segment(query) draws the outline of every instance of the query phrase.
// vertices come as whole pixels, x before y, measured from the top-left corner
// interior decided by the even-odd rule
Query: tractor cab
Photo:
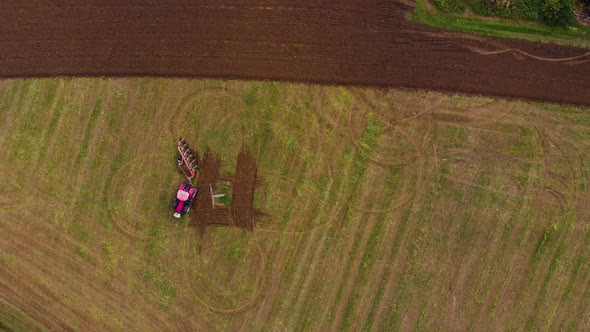
[[[198,191],[192,184],[188,183],[184,183],[179,186],[175,198],[172,203],[172,208],[174,211],[173,216],[176,218],[181,218],[184,214],[190,210],[191,204],[193,200],[196,196]]]

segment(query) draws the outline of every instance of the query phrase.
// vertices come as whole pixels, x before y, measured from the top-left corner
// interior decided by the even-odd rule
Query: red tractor
[[[181,218],[184,214],[190,210],[191,204],[193,200],[197,195],[198,191],[194,186],[189,183],[179,185],[179,187],[175,198],[172,203],[172,207],[174,211],[174,218]]]

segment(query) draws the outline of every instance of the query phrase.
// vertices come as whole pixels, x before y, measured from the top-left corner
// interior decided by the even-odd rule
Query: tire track
[[[485,290],[485,299],[482,306],[478,311],[476,318],[477,322],[474,326],[480,326],[485,318],[485,314],[495,294],[494,292],[500,289],[500,283],[506,284],[506,279],[500,278],[494,278],[496,274],[488,276],[489,280],[484,278],[479,278],[475,275],[471,275],[468,279],[475,280],[481,280],[480,285],[489,285],[489,287],[483,286]],[[489,257],[493,257],[493,265],[502,256],[505,250],[502,246],[496,245],[503,234],[505,225],[499,221],[492,233],[492,238],[489,242],[485,250],[486,253],[490,252]],[[533,201],[537,195],[533,195],[529,197],[528,193],[534,190],[531,180],[522,189],[521,197],[526,197],[519,206],[515,207],[518,211],[516,220],[522,220],[527,212]],[[525,227],[525,224],[520,223],[513,232],[513,234],[519,234],[521,229],[519,226]],[[521,234],[523,239],[529,236],[531,227]],[[532,169],[527,172],[527,178],[530,178],[535,171]],[[546,156],[547,152],[543,150],[543,145],[538,144],[542,152],[542,156]],[[537,137],[539,144],[541,141],[538,130],[536,131]],[[512,240],[504,240],[508,242],[514,242],[513,236],[509,238]],[[514,265],[514,260],[511,264],[507,264],[512,268]],[[483,271],[478,271],[474,271],[475,274],[481,272],[483,276]],[[543,188],[543,182],[538,186]],[[493,280],[497,280],[494,285]],[[516,254],[514,259],[519,256]],[[483,287],[479,285],[478,289]]]
[[[57,89],[49,111],[51,112],[50,119],[46,126],[42,131],[43,133],[42,137],[43,147],[39,151],[35,159],[34,164],[38,165],[38,169],[45,165],[45,159],[48,151],[47,146],[52,140],[55,134],[55,130],[59,123],[61,116],[60,105],[64,105],[64,100],[66,99],[65,94],[68,88],[68,87],[64,81],[60,80],[59,84]]]
[[[400,239],[399,250],[391,250],[388,261],[393,261],[392,266],[388,271],[390,274],[385,277],[383,296],[376,306],[375,316],[375,326],[381,327],[385,314],[393,298],[393,291],[397,279],[396,274],[405,255],[401,251],[406,247],[408,239],[415,231],[416,226],[407,228],[405,226],[402,231],[395,236]],[[413,216],[417,214],[419,203],[424,199],[425,183],[425,160],[424,155],[417,140],[413,138],[403,130],[399,129],[401,133],[408,138],[418,155],[417,175],[416,186],[416,192],[414,197],[410,206],[410,211],[409,223]]]
[[[491,287],[487,297],[484,302],[484,306],[481,310],[478,316],[478,324],[482,324],[486,318],[483,314],[486,310],[487,306],[489,306],[492,298],[497,298],[501,299],[505,298],[506,294],[509,290],[510,283],[509,282],[510,278],[508,277],[516,271],[522,270],[522,267],[516,264],[519,255],[513,255],[511,262],[506,266],[510,267],[506,273],[507,277],[498,279],[495,284]],[[538,139],[540,148],[542,152],[543,164],[545,170],[550,168],[550,164],[546,164],[547,159],[545,158],[549,153],[546,137],[537,127],[535,132],[536,132]],[[519,213],[522,216],[518,219],[522,219],[526,210],[531,206],[533,206],[534,202],[539,196],[537,193],[533,198],[524,201],[523,207]],[[533,227],[531,226],[522,233],[521,238],[524,242],[529,237]],[[521,288],[516,298],[512,298],[517,301],[517,299],[521,297],[526,289],[533,289],[531,283],[527,283],[528,287]],[[546,188],[547,177],[544,175],[538,187],[541,188]],[[502,257],[503,252],[495,251],[495,261],[499,260],[499,257]],[[514,234],[521,233],[520,229],[515,229]],[[521,280],[526,282],[528,276],[523,276]],[[493,294],[494,291],[500,292],[500,296]],[[565,207],[560,205],[561,211],[565,210]],[[536,294],[537,298],[539,297],[541,289]],[[538,266],[533,266],[532,269],[538,269]],[[561,201],[557,200],[557,204],[561,204]],[[528,190],[526,191],[530,191],[530,186],[527,186]],[[511,242],[512,237],[506,242]],[[522,304],[518,302],[515,304]]]
[[[106,189],[106,198],[107,209],[109,217],[118,230],[127,236],[140,241],[148,241],[151,236],[146,235],[141,231],[133,230],[127,225],[124,224],[123,220],[128,219],[117,215],[122,212],[115,204],[113,200],[121,196],[120,192],[117,190],[117,186],[128,184],[129,175],[126,175],[127,170],[137,164],[138,160],[152,160],[160,158],[164,159],[168,159],[166,155],[158,154],[154,154],[152,155],[147,155],[135,158],[129,161],[123,165],[111,176],[109,181],[105,187]],[[182,230],[175,230],[162,235],[169,235],[180,232]],[[138,218],[130,218],[133,220],[138,220]],[[172,192],[174,188],[170,188]]]
[[[564,63],[570,65],[577,65],[585,63],[590,61],[590,52],[585,53],[580,55],[571,57],[555,58],[551,58],[539,56],[534,55],[519,49],[512,48],[490,51],[485,50],[473,47],[464,47],[466,49],[481,55],[496,55],[506,53],[512,54],[512,55],[516,54],[532,59],[543,62],[551,62]]]
[[[38,228],[34,223],[26,222],[18,222],[14,224],[5,222],[0,224],[4,231],[13,236],[0,238],[1,246],[10,253],[10,247],[18,256],[18,262],[14,262],[20,267],[10,270],[21,273],[27,271],[31,272],[14,279],[9,283],[27,288],[31,285],[37,285],[27,290],[20,289],[19,293],[22,291],[28,294],[35,294],[36,300],[28,299],[26,307],[18,306],[26,312],[30,312],[27,308],[35,307],[34,303],[41,303],[48,311],[41,310],[37,313],[44,312],[52,316],[51,320],[61,317],[68,317],[67,325],[90,328],[87,322],[91,321],[88,311],[75,309],[76,307],[71,305],[72,297],[59,295],[65,291],[64,287],[76,290],[78,296],[95,299],[97,303],[106,305],[108,310],[108,303],[118,303],[117,308],[111,306],[109,310],[121,310],[120,293],[105,291],[100,280],[87,280],[100,277],[101,271],[91,262],[85,262],[79,278],[69,278],[60,272],[68,266],[77,266],[82,258],[74,254],[73,248],[85,246],[70,237],[62,234],[59,238],[47,239],[43,230]],[[25,219],[34,220],[31,215],[24,215]],[[31,280],[31,276],[41,276],[36,280]],[[6,278],[10,274],[3,274],[2,279]],[[72,322],[73,317],[77,323]],[[8,260],[8,255],[3,257]],[[48,280],[44,283],[39,281]],[[133,315],[129,314],[128,319]]]
[[[224,307],[210,303],[197,293],[197,292],[191,283],[189,273],[187,267],[189,265],[187,262],[188,243],[185,236],[184,246],[183,244],[184,249],[182,255],[184,277],[187,288],[190,290],[196,300],[208,310],[224,314],[233,314],[242,312],[254,306],[258,301],[264,284],[267,266],[265,257],[255,232],[252,234],[256,249],[259,255],[261,268],[254,283],[256,286],[252,296],[246,300],[233,307]]]
[[[337,314],[334,321],[334,327],[339,330],[346,326],[354,330],[360,330],[362,322],[366,322],[369,311],[376,298],[380,281],[384,276],[385,269],[389,267],[389,261],[377,258],[372,262],[368,262],[364,260],[368,250],[375,250],[374,257],[381,257],[383,250],[367,248],[371,240],[371,236],[377,236],[378,244],[372,244],[378,248],[383,246],[387,249],[395,232],[391,231],[387,231],[391,226],[392,221],[385,219],[381,220],[381,214],[372,214],[367,217],[368,219],[362,233],[358,248],[359,256],[354,259],[351,268],[353,270],[352,277],[347,278],[343,297],[341,302],[340,309],[336,310]],[[372,207],[367,210],[375,210],[373,206],[394,205],[398,205],[383,193],[381,197],[370,190],[367,193],[367,199],[370,199],[370,203],[365,205]],[[368,187],[387,186],[383,179],[385,175],[378,172],[372,176],[374,183]],[[383,227],[385,234],[374,234],[374,228],[378,227],[377,223],[385,223],[390,225]],[[356,303],[354,315],[348,311],[351,303]],[[339,314],[352,314],[354,318],[348,318]],[[408,194],[406,202],[408,204],[413,195]],[[392,206],[388,209],[384,209],[388,213],[393,211]],[[364,273],[366,280],[359,279]],[[379,171],[385,173],[386,170]],[[357,237],[358,233],[353,237]]]

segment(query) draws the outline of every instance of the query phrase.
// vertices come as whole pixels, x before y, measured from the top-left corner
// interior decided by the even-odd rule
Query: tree
[[[560,12],[563,7],[561,0],[545,0],[545,1],[542,7],[542,12],[544,21],[551,23],[555,23],[559,22],[559,16]]]
[[[555,24],[571,25],[575,23],[574,8],[574,4],[573,0],[545,0],[541,9],[542,18],[546,23]]]

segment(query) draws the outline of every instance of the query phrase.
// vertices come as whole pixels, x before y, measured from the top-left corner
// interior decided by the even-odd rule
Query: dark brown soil
[[[212,195],[215,194],[216,184],[220,177],[221,158],[208,151],[204,155],[202,161],[199,165],[200,169],[197,179],[196,187],[200,190],[190,212],[191,220],[190,225],[197,227],[201,236],[205,233],[206,228],[211,225],[222,226],[235,226],[249,231],[253,231],[253,224],[254,210],[253,206],[255,189],[257,178],[257,167],[254,159],[250,152],[244,149],[238,154],[238,159],[236,169],[236,175],[229,180],[232,184],[232,203],[228,206],[222,206],[216,205],[213,201]]]
[[[193,202],[193,207],[190,212],[191,220],[190,225],[197,227],[202,237],[208,224],[213,223],[218,223],[225,218],[219,215],[218,209],[214,209],[211,192],[215,193],[215,187],[219,177],[221,161],[219,156],[215,156],[208,150],[204,155],[201,163],[196,185],[199,191],[197,195],[196,202]]]
[[[233,185],[231,211],[234,223],[237,226],[253,232],[253,212],[254,195],[257,178],[257,167],[254,159],[251,153],[246,150],[242,150],[238,156],[235,179]]]
[[[0,6],[0,77],[52,76],[56,75],[91,76],[138,76],[151,75],[285,80],[433,89],[586,105],[590,105],[590,54],[583,49],[515,40],[471,36],[466,34],[428,27],[407,21],[404,17],[413,9],[414,1],[396,0],[294,1],[280,0],[188,1],[172,0],[163,2],[123,1],[106,0],[72,2],[4,0]]]

